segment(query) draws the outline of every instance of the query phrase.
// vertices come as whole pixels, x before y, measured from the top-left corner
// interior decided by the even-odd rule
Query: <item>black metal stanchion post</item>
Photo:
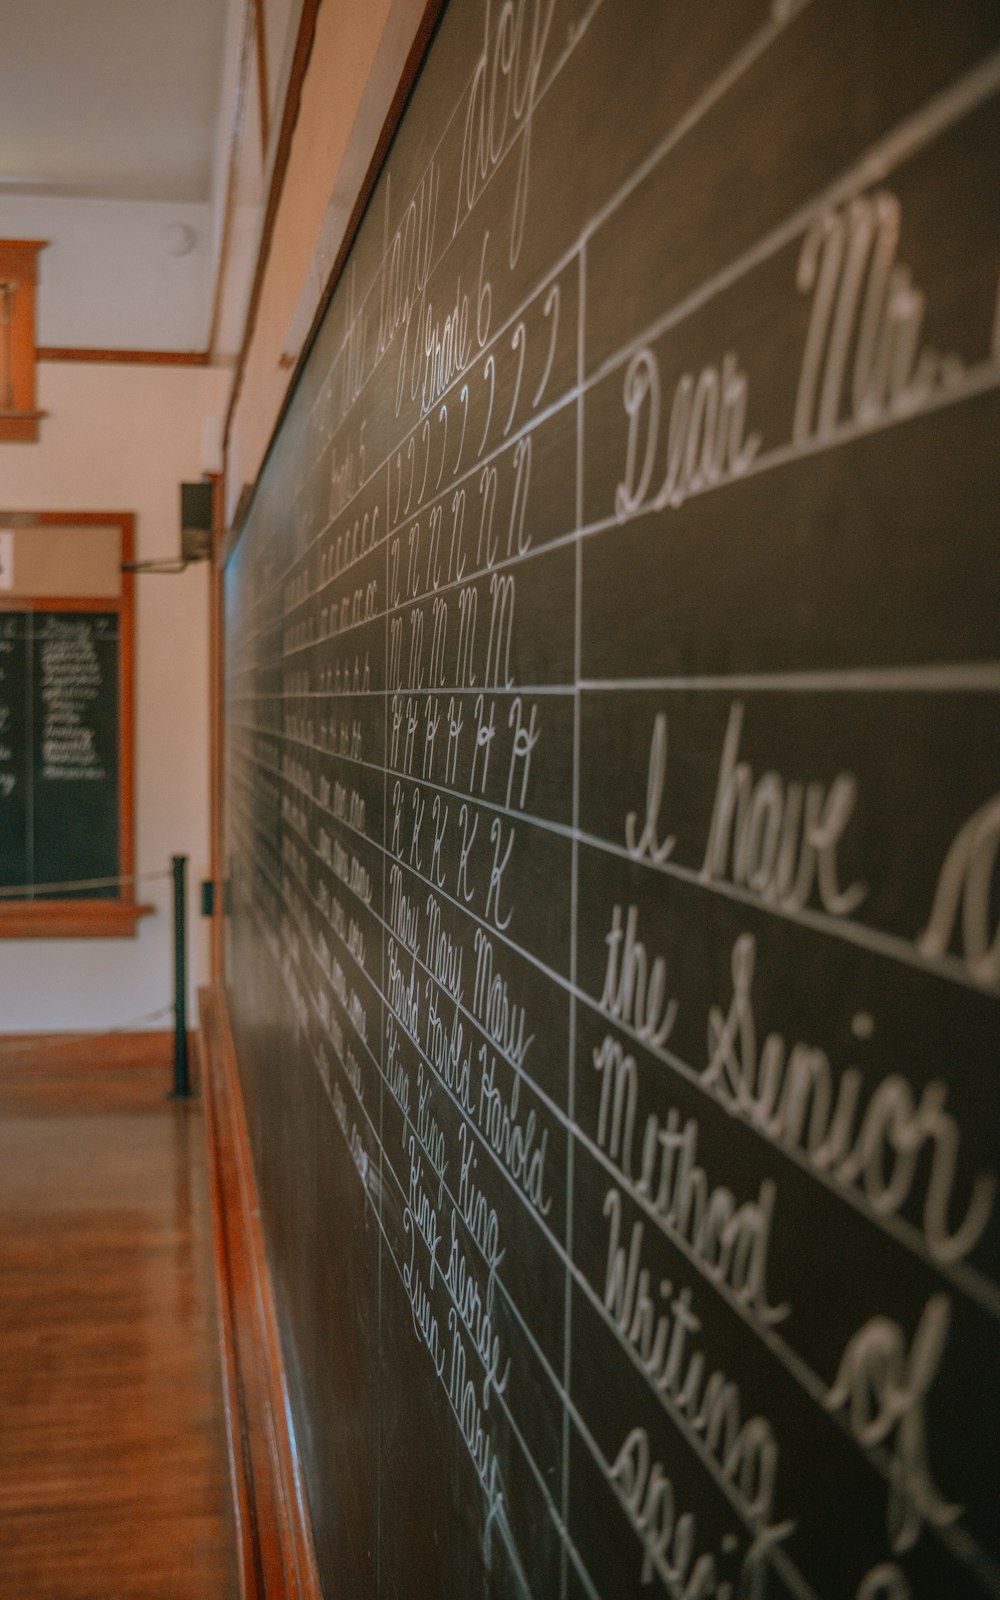
[[[189,1080],[186,1012],[186,856],[173,856],[172,861],[174,896],[173,906],[174,930],[174,1003],[175,1019],[174,1042],[174,1082],[170,1098],[188,1098],[192,1093]]]

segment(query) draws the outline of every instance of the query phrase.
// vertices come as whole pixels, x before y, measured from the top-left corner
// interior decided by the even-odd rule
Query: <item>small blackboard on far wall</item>
[[[0,838],[0,937],[133,934],[138,914],[133,887],[132,751],[132,575],[120,569],[132,554],[133,518],[128,514],[0,513]]]

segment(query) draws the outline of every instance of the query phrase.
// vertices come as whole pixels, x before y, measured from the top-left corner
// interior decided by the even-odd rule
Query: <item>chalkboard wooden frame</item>
[[[124,570],[119,597],[80,598],[59,594],[4,598],[5,611],[116,614],[118,623],[118,851],[117,874],[122,880],[119,899],[50,899],[39,901],[0,898],[0,938],[126,937],[135,935],[138,918],[153,911],[151,906],[137,904],[132,876],[134,871],[134,575]],[[121,562],[126,563],[133,559],[135,517],[131,512],[42,511],[16,514],[20,526],[116,526],[120,531]]]

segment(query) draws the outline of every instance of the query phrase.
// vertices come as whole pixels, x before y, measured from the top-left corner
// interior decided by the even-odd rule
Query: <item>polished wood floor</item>
[[[211,1256],[211,1229],[200,1102],[168,1101],[169,1066],[139,1066],[120,1051],[104,1062],[77,1046],[58,1056],[11,1052],[0,1040],[0,1597],[4,1600],[229,1600],[235,1592]]]

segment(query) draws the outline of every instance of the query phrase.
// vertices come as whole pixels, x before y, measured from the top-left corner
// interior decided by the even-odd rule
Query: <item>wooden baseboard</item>
[[[240,1600],[321,1600],[322,1593],[315,1559],[310,1520],[290,1416],[287,1387],[270,1277],[266,1259],[235,1054],[222,989],[213,986],[199,991],[204,1106],[213,1210],[213,1237],[220,1319],[220,1343]]]
[[[40,1071],[56,1069],[88,1070],[121,1067],[162,1070],[167,1075],[171,1069],[174,1030],[144,1030],[146,1031],[21,1033],[0,1033],[0,1058],[5,1068],[14,1066]],[[189,1054],[193,1061],[195,1036],[189,1033]]]

